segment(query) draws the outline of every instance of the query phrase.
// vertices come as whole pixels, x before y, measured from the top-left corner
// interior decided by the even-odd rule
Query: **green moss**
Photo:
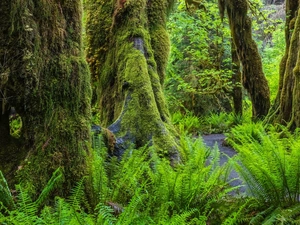
[[[251,24],[251,20],[247,14],[248,8],[248,2],[245,0],[230,0],[226,1],[219,1],[220,7],[222,11],[226,10],[229,20],[231,30],[231,34],[240,60],[243,67],[243,72],[242,70],[243,78],[243,86],[248,92],[250,96],[252,103],[252,115],[254,119],[262,118],[267,115],[270,107],[270,95],[267,81],[265,77],[263,72],[261,58],[259,54],[257,46],[252,37]]]
[[[142,0],[132,1],[127,0],[122,8],[118,8],[116,3],[103,3],[98,4],[98,8],[89,8],[89,14],[107,15],[108,10],[114,13],[102,23],[100,27],[95,26],[99,22],[96,22],[90,17],[87,22],[88,33],[100,33],[109,27],[108,34],[110,38],[103,37],[96,44],[91,37],[89,40],[89,49],[98,49],[102,52],[101,56],[91,51],[88,57],[94,59],[99,62],[96,69],[92,69],[92,71],[100,71],[93,74],[97,81],[98,106],[100,113],[100,120],[105,127],[110,126],[117,138],[121,137],[134,144],[138,147],[142,146],[148,143],[152,143],[161,151],[162,155],[167,155],[176,152],[177,145],[175,141],[172,126],[169,119],[169,114],[165,102],[162,90],[162,84],[169,52],[169,39],[166,30],[167,9],[169,5],[169,1],[159,1],[155,0],[151,1]],[[141,42],[138,50],[134,45],[135,41]],[[86,3],[93,5],[97,1],[91,0]],[[89,64],[93,68],[95,64],[93,62]],[[102,51],[105,47],[106,51]]]
[[[91,92],[89,71],[83,55],[81,39],[81,1],[48,2],[44,0],[35,2],[31,0],[26,2],[16,1],[12,2],[9,15],[10,19],[10,38],[14,41],[14,45],[10,46],[13,50],[12,61],[10,65],[11,71],[7,85],[9,91],[15,96],[10,105],[15,106],[22,119],[23,124],[21,137],[24,141],[19,155],[24,159],[24,154],[28,155],[18,170],[18,177],[23,183],[32,188],[32,193],[37,194],[44,187],[51,176],[52,172],[61,167],[65,175],[64,188],[55,194],[68,195],[68,191],[87,173],[86,160],[90,144],[90,106]],[[5,152],[10,150],[6,148]]]

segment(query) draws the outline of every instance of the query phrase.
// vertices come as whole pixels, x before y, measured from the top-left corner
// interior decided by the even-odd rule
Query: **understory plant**
[[[244,181],[247,187],[247,194],[257,200],[259,204],[250,224],[298,224],[300,220],[300,145],[299,132],[292,134],[285,129],[279,134],[273,126],[265,126],[260,122],[235,127],[231,130],[231,134],[226,141],[239,152],[234,161],[234,167]]]
[[[231,168],[229,164],[219,165],[220,153],[217,148],[209,149],[204,145],[201,139],[193,139],[187,136],[182,136],[180,142],[182,158],[178,165],[172,167],[169,161],[158,156],[156,148],[147,146],[139,149],[130,148],[126,151],[121,160],[108,156],[106,147],[102,144],[96,145],[90,162],[91,176],[82,179],[73,190],[69,197],[65,199],[56,197],[50,201],[46,201],[53,189],[58,188],[59,180],[64,178],[60,170],[54,174],[38,200],[31,199],[26,189],[19,185],[17,189],[18,194],[16,199],[11,198],[15,206],[11,208],[1,204],[0,224],[121,224],[139,224],[220,224],[236,212],[244,203],[233,205],[233,196],[229,194],[237,188],[229,185],[228,176]]]
[[[232,198],[228,194],[238,187],[231,187],[228,183],[228,176],[230,172],[230,164],[219,165],[220,153],[217,148],[213,149],[208,149],[203,143],[201,139],[194,140],[187,136],[182,136],[180,141],[182,161],[175,168],[171,166],[168,160],[161,158],[156,154],[157,150],[152,147],[146,147],[138,149],[128,149],[123,156],[121,162],[112,157],[106,164],[105,169],[107,173],[107,191],[103,192],[100,202],[97,207],[99,209],[98,214],[99,221],[103,224],[108,220],[114,221],[113,224],[204,224],[208,221],[213,221],[212,224],[219,224],[236,209],[233,206],[226,210],[221,210],[223,205]],[[95,181],[99,178],[95,177]]]

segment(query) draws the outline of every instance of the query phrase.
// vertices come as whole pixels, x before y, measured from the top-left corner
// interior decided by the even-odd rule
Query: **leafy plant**
[[[174,112],[176,113],[172,114],[172,123],[176,126],[178,131],[179,131],[182,136],[189,134],[197,135],[199,132],[201,128],[201,119],[198,117],[194,116],[191,112],[184,113],[178,112]]]
[[[16,202],[14,202],[9,192],[8,195],[7,184],[4,192],[0,192],[0,200],[4,199],[3,203],[0,208],[0,212],[4,211],[6,213],[2,214],[0,213],[0,223],[3,224],[9,223],[8,224],[24,225],[45,224],[44,220],[37,215],[41,205],[48,196],[53,189],[58,186],[58,185],[62,179],[62,172],[59,167],[53,174],[51,178],[46,186],[36,201],[33,201],[29,195],[27,190],[23,188],[20,184],[16,186],[16,190],[18,194],[16,198]],[[1,182],[2,184],[6,182],[2,174]],[[7,201],[10,204],[6,204]]]
[[[186,10],[184,1],[179,1],[177,8],[170,18],[168,25],[171,41],[171,54],[167,71],[167,76],[165,88],[168,101],[172,111],[182,110],[187,109],[197,116],[203,115],[213,111],[230,109],[229,97],[233,86],[231,80],[232,73],[230,69],[231,68],[230,51],[230,31],[226,26],[224,27],[219,15],[217,4],[210,1],[201,1],[202,9],[188,12]]]
[[[20,137],[20,135],[22,127],[22,120],[20,116],[16,115],[15,115],[10,118],[10,132],[11,136],[18,138]]]
[[[247,186],[247,191],[249,195],[254,197],[260,202],[260,212],[252,220],[254,224],[264,224],[279,223],[279,219],[284,217],[287,221],[292,220],[299,219],[299,211],[293,210],[299,208],[300,192],[300,154],[299,150],[300,144],[299,138],[295,135],[293,135],[287,131],[283,131],[285,138],[282,138],[282,133],[275,132],[275,128],[270,126],[267,131],[261,122],[234,127],[231,132],[231,136],[228,137],[228,141],[238,152],[235,163],[235,168],[242,178]],[[291,212],[290,214],[286,212]]]

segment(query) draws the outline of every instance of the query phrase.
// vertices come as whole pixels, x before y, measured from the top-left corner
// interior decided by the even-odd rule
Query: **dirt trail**
[[[202,137],[204,142],[207,146],[211,148],[215,146],[217,143],[220,153],[221,151],[220,163],[221,165],[228,161],[228,160],[227,156],[232,157],[237,154],[235,150],[222,144],[224,142],[225,136],[224,134],[212,134],[208,135],[203,135]],[[239,178],[239,176],[237,172],[233,170],[229,176],[229,180],[236,178]],[[237,186],[242,184],[242,181],[239,179],[232,181],[231,184],[233,186]],[[241,192],[245,192],[245,187],[241,187],[239,191]]]

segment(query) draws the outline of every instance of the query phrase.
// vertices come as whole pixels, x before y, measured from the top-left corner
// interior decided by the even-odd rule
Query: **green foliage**
[[[123,224],[194,224],[206,221],[212,216],[217,222],[218,209],[226,199],[226,194],[234,189],[228,185],[226,175],[230,169],[228,165],[219,166],[219,162],[220,152],[216,149],[209,152],[200,140],[193,140],[185,136],[181,139],[180,143],[182,151],[182,164],[178,165],[175,169],[171,167],[168,161],[158,158],[153,148],[147,148],[136,150],[129,150],[120,163],[113,179],[113,184],[114,188],[112,198],[115,201],[124,205],[124,210],[118,219]],[[126,223],[124,220],[124,215],[126,215]]]
[[[283,22],[281,25],[277,27],[275,31],[272,34],[272,42],[267,45],[266,46],[262,55],[264,71],[268,80],[270,88],[271,95],[271,99],[274,100],[276,96],[278,90],[279,76],[279,68],[280,62],[284,54],[285,48],[284,26]]]
[[[237,115],[233,113],[227,113],[221,112],[219,113],[212,113],[208,116],[204,117],[203,130],[206,133],[224,133],[229,132],[230,128],[234,127],[234,126],[250,122],[250,118],[243,115]]]
[[[14,137],[19,138],[20,136],[21,131],[22,127],[22,120],[20,116],[16,116],[16,117],[10,119],[10,135]]]
[[[42,192],[36,201],[33,201],[29,195],[29,191],[21,185],[16,185],[16,192],[18,193],[16,198],[16,202],[11,203],[13,201],[8,189],[4,192],[0,192],[0,199],[3,204],[0,207],[0,223],[3,224],[27,225],[42,224],[48,224],[50,223],[45,223],[42,217],[38,217],[38,212],[42,203],[48,198],[53,189],[57,187],[62,181],[62,172],[59,167],[53,174],[47,185]],[[8,191],[10,197],[9,204],[4,204],[8,201],[7,199]],[[2,175],[1,181],[5,181]],[[5,212],[2,215],[1,212]],[[6,190],[8,188],[6,185]],[[1,200],[4,198],[4,201]]]
[[[187,135],[193,135],[193,136],[201,134],[221,133],[225,133],[229,131],[231,127],[241,124],[246,123],[251,121],[250,117],[245,116],[241,115],[237,115],[233,113],[227,113],[223,112],[217,113],[212,113],[206,116],[199,117],[195,116],[192,112],[187,112],[183,113],[179,112],[175,112],[171,118],[173,123],[177,129],[179,134],[183,137]]]
[[[104,147],[96,149],[91,159],[91,179],[93,190],[93,208],[87,205],[84,193],[84,178],[72,190],[71,196],[66,199],[56,197],[54,203],[40,210],[39,205],[50,191],[53,182],[57,179],[62,179],[60,172],[55,173],[45,189],[40,200],[32,201],[26,191],[19,185],[17,189],[19,194],[16,203],[17,207],[11,211],[6,208],[6,213],[0,214],[0,223],[17,224],[117,224],[121,225],[128,224],[203,224],[207,221],[214,221],[213,224],[218,224],[227,216],[232,214],[235,209],[232,205],[228,210],[222,206],[226,204],[231,204],[231,197],[227,194],[237,188],[228,185],[227,176],[230,171],[230,164],[219,165],[220,153],[217,149],[208,150],[200,139],[195,140],[183,135],[180,141],[182,152],[182,163],[173,168],[168,161],[158,156],[153,146],[136,149],[128,149],[120,162],[115,158],[107,158]]]
[[[261,213],[257,214],[253,219],[253,224],[279,224],[279,220],[284,218],[288,221],[299,219],[299,211],[295,212],[295,209],[299,209],[300,189],[300,151],[299,153],[300,142],[298,133],[292,134],[285,130],[280,134],[276,132],[274,127],[269,126],[267,131],[261,122],[256,124],[249,124],[242,126],[238,126],[232,129],[231,134],[228,138],[227,142],[231,144],[239,153],[235,160],[235,168],[246,184],[249,195],[255,197],[260,204],[261,209]]]
[[[105,201],[108,197],[109,195],[109,191],[110,191],[108,187],[109,179],[108,181],[107,171],[105,167],[106,162],[104,161],[107,157],[107,149],[103,142],[102,137],[100,134],[93,134],[93,143],[97,142],[94,147],[90,161],[90,174],[89,178],[92,185],[92,189],[91,193],[89,193],[91,196],[91,205],[97,205],[101,200],[101,202]]]
[[[0,171],[0,203],[4,206],[10,209],[11,209],[15,206],[14,205],[13,199],[11,194],[6,180],[3,175],[1,169]]]
[[[171,120],[172,118],[172,123],[174,124],[178,131],[182,136],[189,134],[197,135],[199,132],[201,128],[201,120],[200,118],[195,116],[190,112],[188,112],[184,114],[180,112],[176,112],[172,115]]]
[[[230,105],[229,100],[231,91],[233,86],[231,82],[232,73],[230,69],[231,68],[230,51],[230,32],[228,28],[224,27],[219,15],[218,7],[214,2],[208,1],[202,1],[201,5],[202,9],[187,13],[185,7],[184,1],[180,1],[177,10],[172,14],[168,25],[171,41],[171,54],[167,71],[167,78],[165,86],[168,101],[172,111],[187,109],[198,116],[219,110],[230,110]]]
[[[207,118],[206,120],[209,127],[210,132],[208,133],[222,133],[227,131],[229,127],[229,123],[230,121],[228,119],[228,114],[224,113],[220,112],[222,113],[216,114],[210,114]]]

